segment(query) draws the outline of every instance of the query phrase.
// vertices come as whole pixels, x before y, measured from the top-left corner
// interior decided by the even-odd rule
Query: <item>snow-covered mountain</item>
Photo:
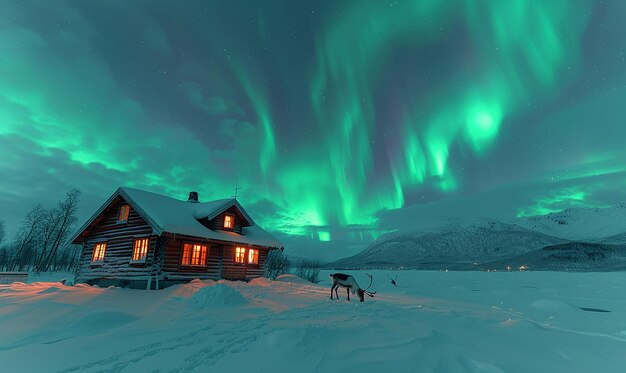
[[[551,245],[566,243],[567,241],[516,225],[488,219],[473,219],[475,220],[448,221],[412,232],[396,232],[383,235],[361,253],[332,263],[328,266],[335,268],[426,268],[433,269],[448,268],[469,269],[487,261],[515,256]]]
[[[570,208],[557,213],[516,219],[515,223],[529,229],[549,235],[573,241],[598,242],[603,242],[607,237],[615,236],[611,241],[605,243],[617,244],[626,243],[626,203],[617,206],[608,208]]]
[[[508,223],[487,219],[454,220],[422,222],[420,227],[413,230],[390,233],[380,237],[361,253],[330,263],[327,267],[338,268],[380,268],[481,269],[484,264],[501,265],[513,258],[521,263],[533,259],[536,268],[559,268],[557,251],[562,254],[563,268],[575,268],[593,270],[600,270],[603,264],[614,269],[621,266],[621,245],[626,245],[626,203],[611,208],[571,208],[558,213],[517,219]],[[578,245],[582,242],[601,245]],[[556,247],[555,251],[550,251],[547,247]],[[611,263],[617,257],[619,263]],[[601,256],[604,260],[594,260]]]

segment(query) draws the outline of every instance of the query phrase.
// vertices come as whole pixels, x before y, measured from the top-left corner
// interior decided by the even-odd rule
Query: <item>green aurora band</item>
[[[286,234],[308,236],[325,242],[335,238],[335,227],[354,227],[348,238],[370,240],[381,233],[376,227],[378,212],[405,207],[408,195],[426,190],[451,196],[464,190],[462,165],[450,161],[454,154],[477,160],[485,159],[496,144],[507,118],[524,113],[530,106],[555,97],[580,68],[582,40],[593,3],[582,1],[471,0],[448,2],[423,0],[392,3],[366,0],[357,6],[344,1],[320,20],[322,27],[312,36],[311,59],[293,72],[282,65],[273,68],[251,57],[247,47],[237,43],[233,36],[208,36],[202,47],[233,56],[229,71],[210,72],[202,66],[185,65],[185,71],[200,71],[208,77],[220,76],[211,87],[194,83],[177,83],[181,93],[197,111],[217,119],[196,132],[179,127],[184,119],[149,110],[133,92],[131,83],[118,79],[111,67],[89,51],[100,37],[75,9],[63,2],[48,7],[50,17],[70,18],[87,32],[43,35],[21,25],[28,17],[5,3],[1,19],[6,26],[0,34],[0,137],[29,135],[33,152],[43,156],[67,155],[67,162],[78,167],[102,169],[115,177],[111,182],[161,191],[180,198],[194,188],[204,199],[223,198],[237,182],[245,187],[241,198],[251,205],[272,201],[274,212],[257,219]],[[385,109],[398,115],[385,118],[378,103],[400,50],[424,55],[455,38],[465,39],[463,59],[451,62],[454,69],[437,77],[436,85],[427,84],[428,93],[420,87],[402,86],[402,98]],[[519,208],[517,216],[548,213],[568,200],[577,206],[598,205],[587,201],[591,191],[581,187],[565,187],[536,198],[535,204]],[[140,19],[147,31],[144,37],[164,60],[176,55],[170,39],[147,16]],[[573,179],[626,170],[604,159],[589,159]],[[270,36],[272,16],[261,9],[254,21],[259,26],[253,41],[261,46]],[[268,70],[283,68],[288,94],[274,96]],[[396,136],[390,139],[381,138],[380,132],[386,128]],[[12,160],[4,155],[0,165],[9,168]],[[149,127],[137,129],[137,123],[150,123]],[[290,106],[290,100],[300,103],[296,109]],[[295,110],[288,119],[281,113]],[[606,161],[605,171],[595,166]],[[299,135],[286,137],[284,130]],[[421,71],[414,69],[415,79]]]
[[[381,209],[393,209],[403,206],[403,189],[431,183],[444,192],[453,191],[459,187],[448,164],[448,157],[454,146],[465,141],[478,156],[488,151],[488,147],[497,137],[503,118],[520,109],[520,104],[537,99],[537,90],[544,95],[559,88],[555,83],[564,69],[564,63],[575,64],[579,51],[579,41],[586,24],[585,17],[569,18],[571,1],[531,2],[521,1],[474,1],[458,2],[454,6],[436,1],[419,1],[392,8],[382,2],[369,2],[367,7],[360,7],[334,21],[318,46],[318,68],[312,83],[311,101],[319,122],[330,129],[329,164],[333,167],[329,176],[334,182],[342,208],[324,212],[324,216],[334,216],[340,224],[371,223],[362,219]],[[404,128],[405,140],[401,150],[389,160],[392,172],[387,183],[394,187],[378,188],[369,186],[369,173],[372,168],[372,152],[373,130],[378,125],[373,104],[376,74],[390,57],[392,49],[410,47],[418,49],[425,44],[437,41],[436,32],[458,14],[463,14],[475,49],[474,61],[466,61],[479,67],[464,76],[451,76],[427,102],[409,98],[410,107],[405,110]],[[332,85],[340,87],[333,94],[325,95],[325,88]],[[523,70],[532,72],[522,75]]]

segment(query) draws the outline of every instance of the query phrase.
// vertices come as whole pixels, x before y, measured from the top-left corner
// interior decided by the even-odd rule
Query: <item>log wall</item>
[[[259,263],[258,265],[235,263],[235,245],[229,245],[224,247],[223,254],[222,276],[224,279],[235,280],[247,280],[263,276],[268,250],[264,248],[253,246],[255,247],[246,247],[260,250],[259,251]]]
[[[164,250],[163,263],[161,273],[161,277],[166,280],[177,280],[186,279],[191,280],[196,278],[203,279],[220,279],[220,265],[222,254],[222,245],[208,240],[197,239],[190,237],[184,237],[173,235],[169,237],[165,236],[162,238],[164,242]],[[203,244],[208,246],[207,261],[206,266],[186,266],[181,264],[183,248],[184,243],[196,244]]]
[[[162,272],[162,280],[190,280],[195,278],[204,279],[212,279],[217,280],[222,278],[230,280],[248,280],[254,278],[263,276],[268,250],[261,247],[252,247],[259,250],[259,264],[257,265],[235,263],[235,245],[227,243],[173,235],[168,238],[163,238],[168,240],[165,245]],[[207,266],[185,266],[181,265],[183,246],[184,243],[195,243],[208,245]]]
[[[77,278],[77,282],[85,282],[96,279],[144,280],[155,273],[155,250],[158,246],[158,238],[148,224],[134,209],[130,209],[128,222],[117,224],[117,218],[120,205],[125,203],[122,198],[117,198],[102,213],[87,230],[87,234],[83,239],[83,248]],[[145,264],[130,264],[135,238],[150,238],[149,247]],[[106,248],[103,262],[99,264],[91,263],[95,243],[106,242]]]

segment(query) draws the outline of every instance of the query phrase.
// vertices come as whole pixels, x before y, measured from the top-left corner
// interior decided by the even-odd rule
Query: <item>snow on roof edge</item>
[[[127,187],[119,187],[95,213],[71,237],[70,242],[74,242],[118,195],[125,199],[148,223],[158,236],[166,233],[178,234],[207,239],[277,248],[283,247],[282,242],[256,224],[236,199],[225,199],[199,203],[192,203],[148,191]],[[249,222],[251,226],[242,228],[243,235],[232,232],[212,230],[199,223],[197,219],[206,217],[211,219],[231,206],[235,206]]]

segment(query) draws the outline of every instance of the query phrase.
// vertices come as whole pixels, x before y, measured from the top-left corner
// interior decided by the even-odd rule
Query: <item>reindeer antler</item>
[[[375,292],[369,292],[368,290],[371,286],[373,282],[373,276],[370,274],[366,273],[366,275],[370,278],[370,282],[369,286],[365,289],[364,288],[364,293],[370,295],[368,296],[372,296],[377,293]]]
[[[373,276],[371,274],[365,273],[370,279],[370,283],[368,287],[365,289],[364,289],[365,291],[369,289],[371,286],[373,282]]]

